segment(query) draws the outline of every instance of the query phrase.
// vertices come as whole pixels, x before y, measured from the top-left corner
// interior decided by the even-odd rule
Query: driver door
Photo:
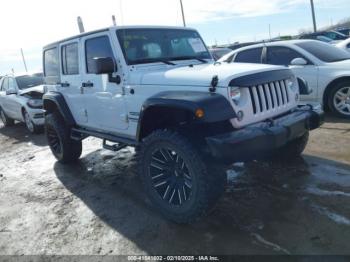
[[[87,118],[87,126],[93,129],[97,129],[104,132],[112,132],[117,133],[128,128],[128,124],[127,111],[124,91],[123,80],[118,83],[110,82],[108,74],[100,75],[94,74],[94,58],[103,57],[111,57],[116,63],[117,59],[116,53],[112,46],[113,46],[107,32],[81,38],[81,49],[84,50],[84,69],[82,73],[82,81],[81,86],[84,99]],[[121,68],[117,68],[117,72],[112,76],[122,78],[123,76]]]

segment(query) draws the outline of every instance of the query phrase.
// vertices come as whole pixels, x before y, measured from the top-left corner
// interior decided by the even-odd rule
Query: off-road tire
[[[212,174],[208,172],[207,168],[203,161],[203,157],[193,144],[185,137],[174,131],[164,130],[157,130],[143,140],[137,153],[137,157],[139,164],[139,174],[146,193],[155,207],[164,217],[176,223],[183,224],[193,223],[210,212],[210,211],[224,191],[224,187],[226,183],[226,176]],[[175,154],[172,159],[174,166],[178,163],[185,163],[185,165],[177,164],[185,168],[190,176],[192,187],[187,199],[181,204],[181,198],[186,199],[186,192],[177,193],[183,196],[177,196],[177,205],[171,204],[170,194],[175,191],[175,186],[171,185],[171,179],[181,179],[180,171],[167,170],[159,171],[166,174],[166,180],[168,184],[164,184],[165,198],[157,191],[156,184],[157,182],[152,175],[152,164],[154,160],[154,155],[157,152],[163,152],[159,149],[167,149],[171,157],[171,153]],[[170,187],[169,192],[167,196],[168,187]],[[167,159],[163,157],[163,162]]]
[[[3,111],[1,107],[0,108],[0,115],[1,113],[0,118],[1,122],[3,123],[5,127],[13,126],[15,122],[14,120],[8,117],[4,111]]]
[[[279,160],[285,160],[283,161],[295,159],[301,156],[307,145],[309,138],[309,131],[307,131],[304,135],[300,137],[289,142],[285,145],[274,152],[274,159]]]
[[[74,162],[78,160],[81,155],[82,151],[82,142],[71,139],[70,134],[70,128],[66,125],[64,120],[62,116],[57,112],[53,112],[45,116],[45,133],[50,148],[53,154],[60,163],[66,164]]]
[[[333,114],[339,117],[343,118],[350,119],[350,115],[344,114],[339,111],[336,107],[334,103],[335,96],[339,90],[343,88],[350,87],[350,81],[343,81],[333,86],[329,93],[328,92],[327,101],[328,107]]]

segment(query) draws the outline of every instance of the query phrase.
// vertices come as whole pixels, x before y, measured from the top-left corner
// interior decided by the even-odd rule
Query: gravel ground
[[[129,147],[117,153],[101,150],[101,141],[94,139],[84,140],[84,154],[79,163],[73,166],[64,166],[56,162],[47,146],[43,135],[29,135],[21,123],[7,129],[0,124],[0,255],[24,255],[53,254],[57,255],[90,254],[279,254],[350,254],[350,121],[329,119],[323,127],[312,133],[310,142],[303,158],[289,163],[269,163],[261,162],[237,163],[228,170],[228,186],[226,192],[210,216],[193,225],[181,226],[166,221],[154,211],[141,188],[135,172],[134,150]]]

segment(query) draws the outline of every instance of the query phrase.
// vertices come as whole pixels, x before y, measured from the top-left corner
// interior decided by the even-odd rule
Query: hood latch
[[[209,91],[213,93],[214,92],[216,92],[216,88],[218,84],[219,80],[218,75],[214,75],[216,76],[213,76],[211,83],[211,88],[210,86]]]

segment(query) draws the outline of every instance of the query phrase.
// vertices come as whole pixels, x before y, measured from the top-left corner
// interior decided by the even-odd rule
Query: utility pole
[[[182,13],[183,26],[186,27],[186,24],[184,10],[182,0],[180,0],[181,11]]]
[[[112,19],[113,25],[114,26],[118,25],[116,24],[116,20],[115,15],[112,15]]]
[[[23,51],[22,47],[21,50],[20,48],[23,62],[26,72],[28,72],[26,63]]]
[[[79,15],[77,18],[77,20],[79,31],[80,33],[84,33],[85,31],[82,19]]]
[[[312,15],[313,20],[313,24],[314,32],[317,32],[316,18],[315,14],[314,1],[312,0],[310,0]]]

